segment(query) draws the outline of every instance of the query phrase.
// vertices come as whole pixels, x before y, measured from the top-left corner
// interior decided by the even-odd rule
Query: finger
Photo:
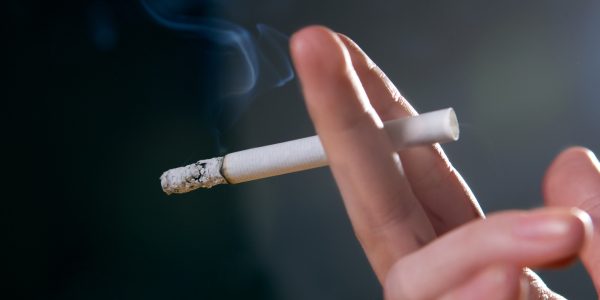
[[[600,164],[593,153],[589,150],[581,147],[574,147],[564,151],[553,161],[546,174],[543,185],[544,197],[547,205],[552,206],[556,206],[577,207],[587,212],[596,226],[590,243],[587,251],[582,254],[582,260],[591,276],[597,290],[600,291]]]
[[[399,164],[398,156],[393,149],[390,140],[383,130],[381,121],[373,110],[356,74],[351,64],[347,51],[335,33],[325,28],[316,26],[304,29],[295,34],[291,40],[291,52],[298,75],[300,79],[308,110],[325,149],[331,169],[336,180],[355,231],[378,277],[382,279],[393,262],[403,255],[416,249],[436,236],[421,206],[413,194]]]
[[[537,210],[532,212],[506,212],[494,215],[486,220],[473,221],[441,237],[420,250],[409,255],[400,260],[390,269],[385,284],[387,299],[434,299],[463,282],[481,270],[492,265],[507,264],[519,267],[530,266],[535,267],[544,266],[577,254],[585,243],[586,233],[592,226],[581,217],[582,212],[576,212],[569,209],[554,209]]]
[[[440,146],[437,144],[432,146],[413,147],[400,152],[401,160],[408,179],[414,193],[421,202],[438,234],[442,234],[458,226],[483,215],[478,203],[459,173],[452,166]],[[397,89],[387,77],[361,49],[357,44],[347,37],[340,34],[341,39],[349,51],[353,65],[374,108],[383,121],[417,114],[409,102],[405,100]]]
[[[477,274],[457,288],[447,293],[439,299],[444,300],[478,300],[482,299],[493,300],[504,300],[527,299],[521,292],[521,268],[510,265],[494,265]]]

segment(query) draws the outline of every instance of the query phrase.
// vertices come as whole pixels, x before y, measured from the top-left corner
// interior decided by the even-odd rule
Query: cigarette
[[[202,160],[195,163],[166,171],[160,177],[162,189],[166,194],[181,193],[186,193],[199,188],[209,188],[221,184],[235,184],[290,173],[321,167],[328,164],[326,155],[318,136],[309,137],[235,152],[223,156]],[[402,118],[385,122],[384,129],[389,136],[395,150],[399,150],[409,147],[454,141],[459,138],[459,127],[455,113],[452,107],[440,110],[426,113],[416,116]]]

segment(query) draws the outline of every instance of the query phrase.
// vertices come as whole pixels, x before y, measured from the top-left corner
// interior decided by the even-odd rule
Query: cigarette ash
[[[163,173],[160,178],[163,191],[167,194],[180,193],[186,193],[199,188],[210,188],[216,185],[228,183],[221,174],[220,170],[223,163],[223,157],[217,157],[205,160],[201,160],[193,164],[169,170]]]

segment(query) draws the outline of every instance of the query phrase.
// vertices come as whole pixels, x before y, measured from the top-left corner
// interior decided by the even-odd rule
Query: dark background
[[[203,121],[208,101],[214,101],[215,75],[224,72],[214,57],[215,45],[208,40],[188,36],[160,26],[146,14],[137,1],[5,1],[1,4],[3,45],[2,121],[4,137],[3,204],[6,254],[2,268],[9,278],[6,291],[22,298],[61,299],[381,299],[381,291],[353,235],[331,175],[326,168],[234,186],[223,186],[168,198],[160,189],[158,176],[167,169],[219,154],[221,150],[233,151],[314,134],[296,82],[258,94],[239,120],[216,140],[210,125]],[[600,3],[596,1],[382,1],[274,1],[201,1],[195,15],[219,16],[248,28],[263,22],[288,35],[308,24],[322,23],[352,37],[370,54],[420,112],[454,106],[462,124],[461,141],[445,146],[450,158],[468,181],[486,211],[540,206],[540,181],[550,160],[566,146],[580,144],[600,151],[598,119],[600,112]],[[593,299],[593,287],[579,263],[565,270],[541,272],[549,285],[570,299]]]

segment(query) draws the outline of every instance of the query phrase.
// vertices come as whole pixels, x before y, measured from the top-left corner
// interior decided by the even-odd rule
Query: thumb
[[[581,256],[583,262],[591,276],[597,291],[600,292],[600,164],[592,151],[582,147],[573,147],[562,152],[551,164],[545,176],[543,184],[543,192],[546,205],[551,206],[556,206],[577,207],[587,212],[590,216],[594,225],[593,235],[589,243]]]

